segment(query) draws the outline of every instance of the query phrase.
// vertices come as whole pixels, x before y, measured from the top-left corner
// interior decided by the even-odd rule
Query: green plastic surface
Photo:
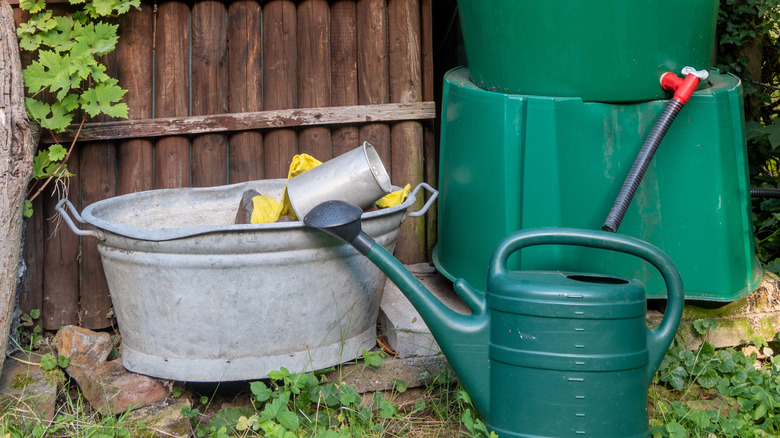
[[[579,97],[587,101],[614,102],[648,100],[664,97],[658,78],[668,70],[679,74],[682,67],[689,66],[702,70],[709,68],[714,44],[718,0],[598,0],[582,1],[560,0],[458,0],[459,13],[468,64],[476,83],[486,90],[518,94]]]
[[[452,279],[464,278],[480,291],[486,289],[487,267],[495,246],[507,235],[517,230],[549,226],[599,230],[646,136],[666,104],[666,100],[619,104],[585,102],[579,98],[560,98],[506,94],[484,91],[471,82],[468,69],[458,68],[445,75],[440,156],[439,235],[433,259],[439,270]],[[618,231],[658,246],[672,258],[685,284],[687,298],[730,302],[752,291],[760,283],[761,271],[754,254],[740,81],[734,76],[712,73],[709,86],[694,93],[665,136]],[[622,254],[598,252],[589,248],[533,247],[508,259],[511,270],[554,270],[603,273],[643,281],[649,298],[665,298],[663,280],[648,264]]]
[[[471,310],[470,316],[456,313],[441,303],[410,273],[380,245],[374,244],[366,255],[395,283],[417,309],[491,430],[503,437],[562,437],[567,436],[648,437],[647,390],[655,371],[677,330],[683,306],[683,285],[673,262],[657,248],[627,236],[605,232],[562,228],[540,228],[513,233],[499,243],[490,264],[488,292],[484,295],[461,280],[455,283],[455,289]],[[518,272],[507,269],[510,255],[520,250],[527,251],[538,245],[585,246],[596,251],[612,251],[644,260],[661,274],[669,293],[669,302],[662,322],[656,329],[649,329],[645,322],[645,294],[640,282],[606,275],[556,272]]]

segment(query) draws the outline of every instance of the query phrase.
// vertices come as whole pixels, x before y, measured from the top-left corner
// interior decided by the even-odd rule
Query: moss
[[[45,379],[48,383],[56,388],[65,383],[66,379],[64,373],[59,369],[53,369],[55,370],[45,371],[44,376]]]
[[[14,377],[10,385],[11,389],[20,390],[25,389],[29,385],[35,382],[37,380],[33,377],[25,374],[26,375],[19,374]]]

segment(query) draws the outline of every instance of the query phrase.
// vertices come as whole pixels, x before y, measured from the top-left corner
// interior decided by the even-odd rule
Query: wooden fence
[[[242,0],[234,1],[150,1],[120,19],[118,50],[105,60],[127,93],[124,100],[130,107],[129,121],[97,120],[86,124],[67,166],[75,176],[68,179],[67,197],[80,209],[99,200],[142,190],[191,186],[214,186],[257,179],[285,177],[292,155],[304,152],[324,161],[369,141],[377,148],[396,185],[436,182],[436,153],[433,126],[432,0]],[[57,194],[50,190],[35,200],[35,215],[26,222],[24,253],[27,269],[20,301],[20,310],[40,309],[43,329],[54,330],[68,323],[98,330],[109,326],[111,302],[94,238],[79,238],[56,220]],[[426,218],[405,220],[395,254],[406,263],[425,261],[435,237],[435,215],[429,212]],[[73,138],[73,130],[56,137],[63,144]],[[16,8],[17,22],[25,19],[23,12]]]

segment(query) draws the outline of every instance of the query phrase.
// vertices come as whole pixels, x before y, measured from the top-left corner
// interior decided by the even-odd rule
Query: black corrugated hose
[[[750,196],[754,198],[780,198],[780,189],[772,188],[750,188]]]
[[[681,100],[673,97],[669,102],[651,130],[642,147],[607,217],[602,227],[603,231],[616,232],[622,221],[644,175],[665,134],[684,105]]]

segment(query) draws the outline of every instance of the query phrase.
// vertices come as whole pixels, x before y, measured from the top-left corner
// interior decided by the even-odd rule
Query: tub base
[[[376,329],[372,327],[356,336],[347,339],[343,342],[277,355],[268,355],[257,357],[208,359],[200,358],[165,357],[160,355],[149,355],[124,345],[122,349],[122,362],[124,367],[130,371],[154,376],[159,378],[195,382],[212,382],[253,380],[284,367],[293,373],[307,372],[322,368],[325,364],[336,365],[360,356],[363,351],[373,348],[376,342]]]

